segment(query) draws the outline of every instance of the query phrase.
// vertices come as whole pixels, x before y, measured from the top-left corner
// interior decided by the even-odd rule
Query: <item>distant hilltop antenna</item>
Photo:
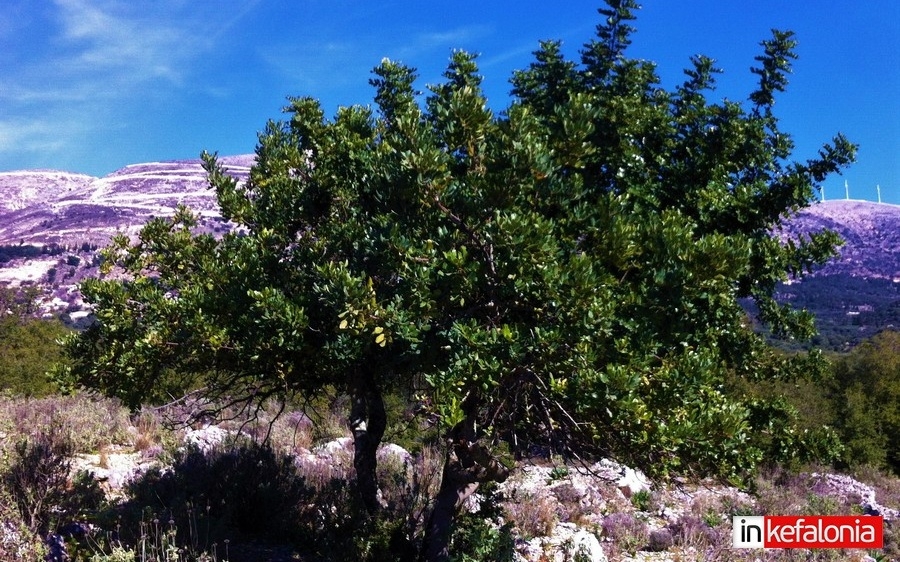
[[[847,180],[845,180],[845,197],[848,201],[850,199],[849,196],[849,188]]]
[[[879,204],[882,203],[881,197],[880,184],[877,184],[876,186],[878,201]]]
[[[824,183],[821,187],[821,201],[824,202],[826,201],[825,190],[825,186]]]

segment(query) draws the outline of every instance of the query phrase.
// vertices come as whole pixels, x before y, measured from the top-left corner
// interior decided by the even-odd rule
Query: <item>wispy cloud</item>
[[[12,150],[23,150],[27,152],[55,151],[61,148],[65,143],[64,137],[60,135],[60,123],[47,120],[37,120],[19,121],[11,120],[9,121],[0,121],[0,153]]]
[[[479,62],[481,68],[488,68],[505,63],[511,60],[520,59],[538,50],[539,44],[535,43],[533,44],[529,43],[498,53],[494,53],[487,57],[481,59]]]
[[[253,11],[261,4],[262,0],[251,0],[243,2],[242,6],[237,10],[234,13],[230,18],[213,29],[209,35],[211,41],[216,42],[221,38],[237,24]]]
[[[33,9],[29,15],[40,20],[40,26],[32,25],[32,35],[24,36],[25,28],[0,18],[0,38],[19,49],[27,49],[30,42],[36,49],[20,52],[14,63],[0,67],[0,101],[6,113],[0,120],[0,155],[21,154],[25,165],[29,165],[28,154],[63,151],[99,131],[120,128],[129,113],[136,114],[149,102],[161,103],[188,85],[203,57],[216,48],[216,43],[259,3],[225,1],[213,11],[183,0],[163,0],[136,3],[113,0],[54,0],[52,4]]]
[[[359,81],[359,76],[366,76],[371,67],[377,62],[365,61],[358,55],[362,50],[360,46],[351,42],[322,42],[310,40],[261,49],[255,54],[273,72],[298,89],[297,94],[309,93],[332,88],[339,88]]]
[[[66,54],[55,62],[61,71],[70,76],[84,76],[88,80],[102,80],[122,85],[131,85],[158,79],[177,84],[182,74],[182,65],[200,50],[201,42],[196,35],[183,27],[183,22],[176,18],[162,18],[150,11],[138,14],[135,10],[145,10],[145,5],[135,4],[134,10],[117,10],[115,5],[83,0],[56,0],[62,31],[60,42],[64,44]]]
[[[484,25],[470,25],[446,31],[434,32],[424,32],[414,35],[412,43],[403,48],[410,53],[426,51],[441,48],[461,48],[472,42],[485,37],[491,33],[491,28]]]

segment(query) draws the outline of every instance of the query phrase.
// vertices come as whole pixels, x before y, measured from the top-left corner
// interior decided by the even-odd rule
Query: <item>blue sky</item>
[[[438,81],[453,47],[478,52],[489,103],[498,110],[507,106],[510,71],[527,66],[540,39],[560,39],[572,58],[594,33],[600,1],[538,2],[527,0],[433,2],[340,0],[256,1],[218,0],[156,0],[149,2],[94,0],[5,0],[0,11],[0,170],[51,168],[103,175],[132,162],[195,158],[204,149],[225,154],[252,153],[258,132],[269,118],[278,118],[288,95],[309,95],[320,99],[329,114],[340,105],[372,103],[369,71],[385,56],[419,68],[421,88]],[[840,131],[860,145],[859,161],[841,177],[830,179],[825,186],[827,198],[843,198],[846,179],[852,198],[875,200],[879,183],[883,201],[900,204],[900,2],[889,0],[850,2],[831,0],[756,0],[752,3],[715,0],[644,0],[630,55],[656,61],[665,86],[680,84],[691,54],[711,55],[725,72],[719,79],[718,96],[744,100],[755,84],[749,69],[772,28],[795,30],[800,43],[791,83],[775,106],[785,130],[795,135],[797,160],[814,157],[821,144]]]

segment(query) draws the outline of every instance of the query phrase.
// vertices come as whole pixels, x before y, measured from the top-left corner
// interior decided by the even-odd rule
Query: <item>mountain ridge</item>
[[[838,257],[816,271],[813,275],[829,275],[844,274],[859,277],[880,278],[900,281],[900,205],[846,199],[815,203],[784,224],[781,230],[783,236],[795,238],[802,234],[828,229],[837,232],[845,242],[840,249]]]
[[[53,170],[25,170],[0,172],[0,245],[21,244],[35,245],[77,243],[104,244],[117,232],[134,233],[151,217],[172,215],[179,204],[186,205],[206,219],[216,219],[219,215],[214,194],[209,188],[200,160],[172,160],[128,165],[100,178],[84,174]],[[252,154],[221,157],[219,162],[240,181],[246,180],[254,158]],[[79,240],[72,240],[72,236],[80,236]]]

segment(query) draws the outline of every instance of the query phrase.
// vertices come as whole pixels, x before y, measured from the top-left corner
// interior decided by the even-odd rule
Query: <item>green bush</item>
[[[838,427],[846,449],[844,460],[850,466],[868,465],[889,470],[900,475],[900,332],[885,331],[855,348],[852,352],[835,363],[834,370],[833,399],[838,411]]]
[[[306,477],[313,468],[299,469],[291,457],[277,453],[267,445],[246,441],[229,448],[205,452],[195,449],[178,452],[171,469],[150,471],[127,488],[128,498],[120,509],[122,544],[137,545],[141,537],[142,522],[157,520],[173,529],[172,541],[193,553],[209,551],[212,544],[230,540],[233,548],[250,543],[290,546],[294,550],[321,560],[344,561],[416,560],[416,526],[421,522],[403,511],[409,504],[390,506],[377,515],[367,515],[357,500],[357,493],[345,479]]]
[[[474,513],[464,509],[455,520],[451,538],[451,561],[456,562],[507,562],[515,559],[514,543],[511,533],[511,524],[499,524],[502,513],[501,499],[495,485],[484,485],[479,490],[480,494],[478,508]]]
[[[0,389],[16,394],[31,396],[43,396],[53,391],[53,386],[46,374],[51,367],[63,361],[62,349],[58,341],[69,332],[61,323],[55,320],[47,320],[0,314]],[[5,312],[0,305],[0,313]]]
[[[149,510],[163,521],[173,520],[180,533],[189,534],[192,528],[199,527],[204,542],[249,537],[260,539],[299,539],[295,524],[301,519],[303,506],[311,502],[311,492],[297,472],[290,457],[276,454],[268,447],[247,442],[231,448],[205,452],[195,448],[177,453],[170,470],[153,469],[128,486],[129,499],[124,509],[123,520],[129,529],[137,529],[145,511]],[[191,536],[181,536],[180,541],[187,543],[191,541]]]

